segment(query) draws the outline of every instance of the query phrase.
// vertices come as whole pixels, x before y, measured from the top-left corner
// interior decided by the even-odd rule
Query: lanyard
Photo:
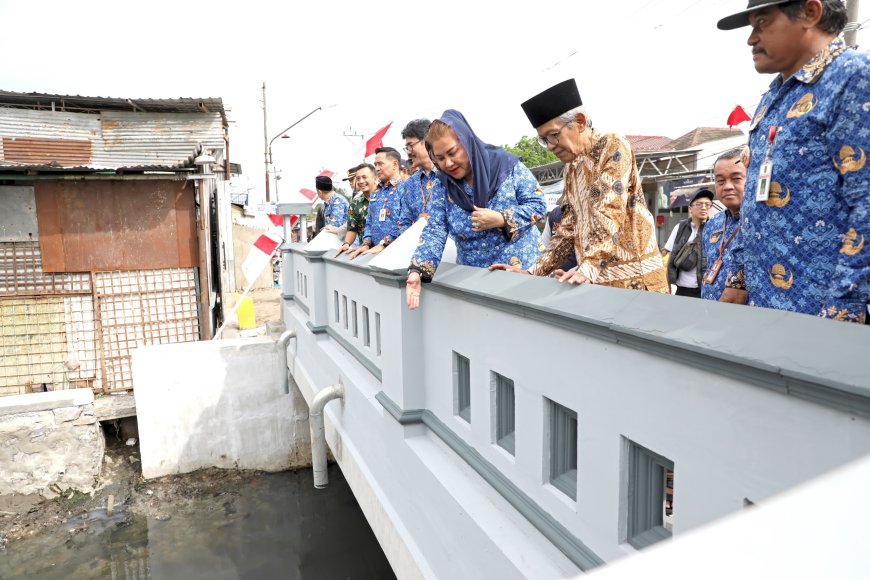
[[[724,252],[728,247],[736,235],[741,229],[741,227],[737,226],[730,236],[726,243],[724,234],[727,230],[728,214],[728,210],[725,210],[726,212],[724,220],[723,230],[723,234],[722,238],[720,242],[719,254],[718,259],[722,259],[724,255]]]

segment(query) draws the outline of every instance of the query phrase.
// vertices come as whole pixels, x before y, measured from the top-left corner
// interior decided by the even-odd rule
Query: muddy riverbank
[[[50,500],[21,496],[0,496],[0,578],[58,578],[187,578],[231,579],[240,578],[334,578],[377,579],[394,577],[388,563],[337,465],[330,466],[330,487],[314,491],[310,470],[276,473],[214,469],[142,481],[138,448],[110,436],[100,486],[93,494],[67,493]]]

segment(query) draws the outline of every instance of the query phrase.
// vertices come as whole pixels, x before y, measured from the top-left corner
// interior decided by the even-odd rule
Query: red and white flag
[[[317,176],[318,177],[322,177],[320,176],[332,178],[335,174],[335,173],[327,169],[323,169]]]
[[[730,114],[727,121],[729,128],[740,124],[746,121],[750,121],[752,119],[745,110],[738,104]]]
[[[392,123],[392,122],[378,130],[371,138],[366,141],[365,158],[375,153],[376,148],[383,147],[383,138],[389,129]]]
[[[247,283],[247,288],[251,286],[267,265],[271,264],[271,258],[278,248],[283,242],[283,229],[279,227],[275,227],[262,235],[255,241],[247,257],[242,265],[242,271]]]
[[[307,198],[308,200],[313,202],[317,197],[317,193],[312,190],[304,188],[303,188],[299,190],[301,194]]]

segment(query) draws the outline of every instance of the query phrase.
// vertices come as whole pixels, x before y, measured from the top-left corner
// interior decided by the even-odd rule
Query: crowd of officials
[[[718,21],[720,30],[750,26],[748,41],[757,72],[777,74],[751,120],[747,147],[723,153],[713,165],[714,190],[702,189],[690,201],[689,218],[678,224],[661,250],[656,243],[654,220],[646,204],[632,148],[624,137],[594,129],[573,78],[556,85],[520,104],[541,143],[564,163],[564,191],[557,208],[548,214],[542,192],[530,170],[514,155],[481,139],[461,112],[447,109],[438,120],[414,119],[401,131],[408,162],[393,148],[378,148],[373,162],[349,169],[348,178],[353,193],[350,203],[334,192],[331,178],[318,177],[315,185],[322,200],[322,226],[344,238],[338,254],[377,254],[421,219],[419,242],[409,265],[406,291],[409,308],[418,308],[423,284],[434,277],[448,237],[455,240],[458,264],[549,277],[571,284],[595,284],[642,291],[669,292],[675,286],[677,295],[794,311],[839,320],[862,323],[870,319],[870,249],[865,249],[865,236],[870,234],[870,170],[866,167],[870,128],[870,56],[847,47],[839,37],[847,21],[841,0],[750,0],[746,10]],[[714,200],[725,208],[711,217]]]

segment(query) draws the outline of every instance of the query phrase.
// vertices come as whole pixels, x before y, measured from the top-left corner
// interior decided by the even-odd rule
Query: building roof
[[[664,136],[627,135],[625,137],[631,145],[632,149],[635,153],[652,152],[656,152],[670,149],[669,145],[673,140]]]
[[[674,140],[669,144],[668,149],[675,151],[680,151],[693,148],[704,143],[728,138],[736,136],[743,135],[742,131],[737,128],[721,128],[699,127]]]
[[[226,125],[226,112],[221,98],[194,98],[152,99],[101,97],[92,97],[76,95],[62,95],[43,93],[20,93],[0,90],[0,107],[19,108],[86,113],[98,113],[102,111],[116,111],[162,113],[219,113]]]
[[[0,169],[34,169],[46,171],[69,170],[168,170],[192,167],[194,158],[205,148],[221,157],[225,147],[224,134],[227,123],[221,99],[142,99],[137,101],[91,97],[12,93],[0,91]]]

